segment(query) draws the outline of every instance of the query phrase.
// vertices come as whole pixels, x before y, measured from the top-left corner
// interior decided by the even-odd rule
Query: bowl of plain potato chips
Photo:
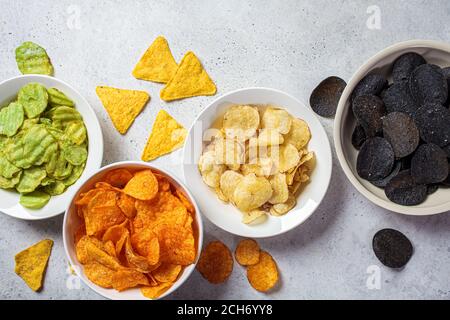
[[[103,155],[103,139],[100,126],[96,116],[89,104],[75,89],[58,79],[43,75],[24,75],[4,81],[0,85],[0,199],[0,211],[16,218],[31,220],[45,219],[63,212],[68,201],[87,176],[100,168]]]
[[[325,195],[331,178],[332,162],[330,145],[324,129],[312,111],[296,99],[280,91],[266,88],[250,88],[235,91],[218,98],[199,115],[191,129],[187,138],[184,151],[184,177],[188,187],[196,198],[203,213],[208,219],[219,227],[234,234],[253,238],[274,236],[286,232],[306,220],[317,208]]]
[[[142,162],[120,162],[102,168],[84,183],[74,196],[66,212],[63,227],[63,239],[66,252],[72,268],[88,286],[98,293],[110,299],[159,299],[173,292],[189,277],[197,262],[202,245],[203,233],[202,221],[194,198],[178,179],[166,172]]]

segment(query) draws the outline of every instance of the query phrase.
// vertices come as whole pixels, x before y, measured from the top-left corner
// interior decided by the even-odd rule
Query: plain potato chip
[[[185,55],[181,61],[175,74],[161,91],[160,94],[161,99],[165,101],[169,101],[181,99],[189,97],[207,95],[214,95],[216,92],[216,86],[207,73],[198,59],[193,52],[189,51]]]
[[[253,173],[257,176],[262,177],[268,177],[276,173],[276,167],[273,160],[268,157],[265,156],[258,158],[255,160],[249,161],[249,163],[244,164],[241,166],[241,170],[242,174],[247,175]]]
[[[160,110],[153,125],[152,131],[149,137],[142,155],[141,157],[143,161],[149,161],[171,152],[181,147],[185,140],[187,133],[186,129],[173,118],[164,110]]]
[[[162,83],[167,83],[176,73],[178,67],[169,47],[167,40],[163,37],[159,36],[154,41],[141,58],[133,70],[132,74],[134,78]]]
[[[235,257],[238,263],[242,265],[242,266],[246,266],[253,265],[259,262],[260,258],[260,248],[258,244],[255,240],[251,239],[242,239],[238,244],[235,251]]]
[[[215,147],[214,152],[215,150],[215,164],[224,164],[228,166],[232,166],[237,165],[237,167],[244,162],[245,158],[245,153],[244,155],[245,150],[241,143],[237,140],[233,139],[216,139],[214,143]]]
[[[43,279],[52,248],[53,244],[53,240],[45,239],[22,251],[15,256],[15,273],[23,279],[32,290],[37,291],[42,288]]]
[[[239,183],[241,182],[244,177],[243,175],[232,170],[227,170],[221,175],[220,180],[220,189],[225,197],[225,198],[234,203],[234,191]]]
[[[212,241],[203,249],[196,267],[202,276],[211,283],[216,284],[222,283],[227,280],[231,273],[233,269],[233,258],[231,253],[229,249],[222,242],[218,241]]]
[[[296,198],[291,194],[289,194],[289,196],[286,202],[282,203],[274,204],[270,210],[270,214],[274,216],[281,216],[285,214],[291,210],[296,204]]]
[[[129,181],[123,190],[124,193],[134,198],[141,200],[150,200],[154,198],[158,192],[158,182],[156,178],[151,170],[143,170],[136,173],[133,178]]]
[[[240,183],[236,187],[233,197],[237,207],[242,211],[246,212],[250,211],[259,207],[269,200],[272,195],[273,191],[270,182],[266,178],[262,177],[258,177],[253,174],[251,174],[244,177]]]
[[[274,146],[270,147],[269,152],[269,156],[274,162],[279,171],[283,173],[295,167],[300,161],[300,157],[297,148],[291,144],[286,143],[280,146]]]
[[[46,51],[46,50],[37,44],[29,41],[23,43],[15,49],[15,54],[17,65],[22,74],[36,74],[53,75],[54,70]]]
[[[299,150],[303,149],[307,145],[311,138],[311,133],[309,127],[305,121],[300,119],[294,118],[292,121],[292,123],[290,131],[284,137],[286,145],[288,143],[293,145]]]
[[[273,288],[277,283],[279,279],[278,269],[276,263],[270,254],[262,250],[260,254],[260,259],[258,263],[247,268],[247,276],[248,280],[252,287],[261,292],[266,292]]]
[[[96,86],[96,92],[102,103],[109,115],[116,129],[122,134],[126,133],[136,118],[150,99],[150,97],[148,93],[144,91],[121,89],[104,86]]]
[[[260,122],[260,118],[258,110],[254,107],[246,105],[236,105],[229,108],[224,115],[222,125],[223,128],[227,137],[232,139],[236,138],[240,141],[245,141],[254,136],[256,131],[259,127]]]
[[[279,173],[269,178],[269,181],[272,187],[273,192],[271,198],[267,201],[272,204],[283,203],[288,200],[289,193],[288,186],[286,180],[286,175],[281,173]]]
[[[267,217],[266,211],[265,211],[257,209],[256,210],[252,210],[248,212],[243,212],[242,215],[242,223],[250,225],[255,225],[260,224],[266,221]]]
[[[277,131],[282,134],[287,134],[290,130],[292,122],[292,118],[287,111],[283,109],[279,109],[271,107],[269,107],[264,111],[261,122],[263,129],[267,129]]]
[[[279,133],[279,131],[272,129],[266,129],[268,128],[260,130],[258,137],[258,145],[261,146],[266,146],[279,145],[283,143],[284,139],[283,135]]]

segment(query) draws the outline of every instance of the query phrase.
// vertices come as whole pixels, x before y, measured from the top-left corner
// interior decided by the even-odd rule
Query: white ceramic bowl
[[[25,208],[19,204],[20,195],[14,191],[0,189],[0,211],[6,214],[16,218],[28,220],[37,220],[49,218],[63,213],[67,205],[74,193],[81,185],[86,178],[101,167],[103,156],[103,138],[101,128],[95,113],[84,97],[72,87],[63,81],[55,78],[43,75],[23,75],[6,80],[0,83],[0,106],[2,107],[7,103],[16,98],[19,89],[28,83],[33,82],[37,82],[42,84],[48,88],[55,87],[63,92],[74,101],[75,107],[82,115],[87,131],[89,142],[89,151],[85,169],[82,175],[78,181],[67,189],[65,193],[52,197],[47,205],[38,210],[33,210]]]
[[[372,57],[356,72],[348,83],[341,97],[335,119],[334,137],[336,150],[339,161],[346,175],[350,181],[360,193],[375,204],[386,209],[399,213],[411,215],[428,215],[442,213],[450,210],[450,189],[442,189],[428,197],[424,203],[416,206],[402,206],[394,203],[387,199],[383,189],[378,188],[358,176],[356,169],[356,161],[358,153],[352,145],[351,140],[352,133],[356,125],[356,121],[351,110],[349,101],[352,92],[355,87],[364,76],[372,72],[380,73],[386,76],[390,73],[394,60],[404,53],[412,51],[423,55],[427,62],[441,66],[450,66],[450,45],[442,42],[423,40],[415,40],[398,43],[383,50]],[[389,81],[392,82],[392,77],[388,77]]]
[[[115,300],[148,300],[148,298],[144,297],[138,288],[131,289],[120,292],[113,289],[108,289],[100,287],[89,280],[85,275],[83,271],[83,267],[77,259],[75,250],[74,239],[75,233],[81,222],[77,214],[74,202],[78,195],[89,190],[98,182],[102,180],[109,171],[120,168],[125,168],[133,170],[146,169],[150,169],[155,172],[163,174],[174,186],[181,189],[194,206],[196,214],[194,228],[197,238],[197,256],[194,264],[187,266],[176,282],[162,295],[158,299],[162,298],[169,295],[178,289],[189,277],[195,268],[197,262],[202,248],[203,238],[203,225],[201,216],[196,201],[184,184],[172,174],[162,169],[160,169],[143,162],[133,161],[124,161],[105,166],[89,177],[73,194],[67,207],[63,223],[63,241],[66,254],[69,261],[77,274],[87,286],[99,294],[107,298]]]
[[[187,185],[195,196],[204,215],[213,223],[224,230],[237,235],[255,238],[269,237],[281,234],[294,228],[303,222],[317,209],[328,189],[332,171],[332,159],[329,141],[325,131],[312,110],[293,97],[281,91],[265,88],[248,88],[231,92],[218,98],[202,111],[191,128],[185,144],[183,161],[184,177]],[[258,225],[249,226],[241,222],[242,213],[231,204],[226,204],[217,199],[215,192],[203,182],[197,165],[204,146],[203,139],[203,132],[212,126],[213,122],[223,115],[232,104],[272,104],[285,109],[292,115],[305,120],[310,127],[312,138],[309,144],[309,150],[314,151],[317,159],[317,165],[312,174],[311,181],[297,199],[297,204],[292,211],[281,217],[269,216],[266,221]]]

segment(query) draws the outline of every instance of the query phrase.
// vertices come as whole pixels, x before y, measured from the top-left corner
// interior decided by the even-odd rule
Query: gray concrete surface
[[[159,100],[161,85],[133,79],[131,70],[143,52],[158,34],[165,35],[177,60],[189,49],[198,55],[217,86],[219,95],[235,89],[251,86],[266,86],[283,90],[306,102],[316,84],[328,75],[338,75],[348,80],[356,69],[369,57],[385,47],[399,41],[417,38],[450,41],[450,2],[445,0],[411,1],[376,0],[372,1],[294,1],[74,1],[14,1],[0,0],[0,79],[4,80],[19,74],[14,59],[14,50],[22,41],[33,40],[46,48],[55,66],[56,76],[73,85],[89,100],[100,120],[105,139],[104,164],[122,160],[138,160],[158,109],[166,109],[186,126],[190,126],[197,115],[214,97],[202,97],[167,103]],[[171,299],[354,299],[450,299],[450,214],[427,217],[407,217],[383,210],[368,202],[348,182],[334,156],[334,170],[331,187],[321,207],[308,221],[293,231],[279,237],[260,241],[262,247],[272,253],[278,263],[282,279],[280,287],[269,295],[258,293],[248,285],[243,268],[236,264],[230,280],[223,285],[211,285],[196,272]],[[67,287],[67,261],[64,254],[61,235],[62,216],[41,222],[19,221],[0,214],[0,299],[101,299],[83,283],[79,289]],[[127,134],[122,136],[116,132],[95,94],[95,85],[108,85],[126,88],[147,90],[153,96],[150,103]],[[33,293],[14,273],[14,254],[44,237],[56,240],[43,288],[40,293]],[[384,226],[399,229],[411,239],[415,248],[414,256],[403,271],[393,271],[381,266],[371,250],[372,235]],[[233,249],[239,239],[218,229],[206,221],[206,240],[220,239]],[[153,162],[180,174],[176,154]],[[380,285],[377,290],[365,283],[371,279],[368,270],[380,276]],[[333,120],[321,119],[332,141]],[[379,11],[380,24],[370,18]]]

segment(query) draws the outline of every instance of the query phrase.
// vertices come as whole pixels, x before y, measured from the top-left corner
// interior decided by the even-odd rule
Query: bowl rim
[[[342,125],[346,112],[348,112],[347,103],[353,90],[356,85],[366,74],[370,72],[377,63],[389,56],[401,50],[419,48],[426,48],[444,51],[450,53],[450,44],[440,41],[415,39],[396,43],[383,49],[371,57],[357,69],[348,82],[346,87],[339,101],[334,124],[334,132],[333,132],[335,147],[338,160],[347,178],[356,189],[365,197],[373,203],[382,208],[398,213],[406,215],[422,216],[443,213],[450,210],[450,201],[444,204],[423,208],[415,206],[402,206],[378,197],[364,187],[361,183],[355,176],[352,171],[344,154],[343,148]]]
[[[185,160],[187,144],[195,126],[206,111],[221,100],[226,98],[229,96],[246,91],[255,90],[268,91],[283,95],[293,100],[293,101],[309,110],[311,115],[319,124],[323,135],[326,139],[326,145],[324,146],[327,150],[329,155],[328,160],[330,173],[325,184],[326,186],[323,195],[317,205],[308,215],[301,219],[290,227],[270,235],[253,235],[250,237],[257,239],[266,239],[275,237],[286,233],[293,230],[306,221],[315,213],[322,203],[328,192],[333,174],[333,158],[330,140],[326,131],[318,116],[304,103],[292,95],[281,90],[262,86],[256,86],[252,87],[247,87],[233,90],[223,94],[215,99],[204,108],[196,117],[189,129],[188,134],[183,147],[183,180],[186,181],[186,162]],[[246,236],[234,231],[230,228],[226,229],[218,225],[207,216],[204,217],[214,225],[224,231],[237,236],[246,237]]]
[[[94,110],[91,105],[83,95],[76,89],[65,81],[55,77],[46,75],[38,74],[23,74],[21,75],[15,76],[7,79],[0,82],[0,87],[8,82],[13,81],[24,78],[38,78],[54,81],[68,87],[69,88],[74,91],[88,108],[94,116],[93,126],[95,131],[99,133],[97,140],[98,140],[98,144],[96,148],[98,156],[97,160],[94,164],[95,168],[100,169],[103,161],[104,153],[104,141],[103,132],[101,128],[99,120]],[[49,215],[41,216],[31,216],[19,217],[11,215],[3,211],[0,212],[13,218],[28,221],[34,221],[43,220],[55,217],[60,215],[64,213],[63,209],[61,212],[54,213]],[[77,182],[83,177],[81,176]],[[89,138],[89,132],[88,135]]]
[[[159,300],[173,293],[185,283],[192,274],[198,262],[203,245],[204,233],[203,219],[196,201],[194,197],[181,179],[177,177],[171,172],[154,165],[141,161],[118,161],[102,167],[88,177],[73,195],[64,213],[64,217],[62,225],[63,246],[66,257],[71,265],[82,265],[77,261],[73,261],[69,253],[68,247],[68,243],[70,236],[66,230],[69,213],[76,196],[83,187],[92,179],[99,174],[115,168],[122,168],[126,166],[140,166],[160,171],[161,172],[169,177],[179,184],[191,199],[195,209],[196,220],[198,227],[198,235],[197,254],[194,264],[189,265],[190,269],[183,272],[187,272],[184,280],[182,281],[177,280],[169,289],[156,299],[152,299],[142,296],[143,300]],[[105,298],[112,300],[113,298],[105,295],[97,289],[97,286],[88,279],[79,274],[76,267],[74,271],[78,275],[81,280],[92,290]],[[82,273],[82,268],[78,269]],[[107,289],[111,291],[115,289]]]

